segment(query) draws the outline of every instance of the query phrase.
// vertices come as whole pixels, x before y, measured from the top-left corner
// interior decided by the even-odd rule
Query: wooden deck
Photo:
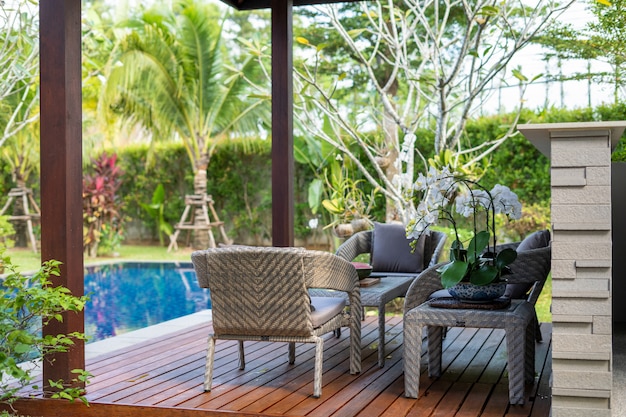
[[[504,334],[501,330],[452,328],[444,342],[443,376],[433,380],[423,373],[420,382],[420,399],[406,399],[403,394],[402,317],[388,317],[387,322],[386,366],[382,369],[377,366],[377,317],[368,317],[363,324],[363,369],[360,375],[349,375],[348,331],[338,339],[329,334],[325,340],[323,387],[322,398],[312,398],[314,344],[298,345],[295,366],[287,364],[287,344],[246,342],[247,367],[243,372],[237,368],[237,342],[221,341],[217,344],[213,391],[205,394],[202,388],[207,333],[211,324],[187,328],[175,334],[97,357],[87,361],[87,369],[94,375],[87,391],[91,407],[52,400],[29,400],[18,403],[18,410],[29,415],[98,416],[240,416],[263,415],[304,416],[538,416],[547,417],[550,411],[551,399],[549,385],[551,370],[551,325],[541,324],[544,342],[537,345],[535,386],[527,388],[527,400],[524,406],[509,406]]]

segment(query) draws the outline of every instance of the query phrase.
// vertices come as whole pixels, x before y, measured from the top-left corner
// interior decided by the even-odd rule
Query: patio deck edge
[[[244,417],[277,417],[277,414],[252,413],[222,410],[198,409],[179,407],[174,408],[166,407],[117,404],[96,402],[86,405],[82,403],[56,399],[20,399],[13,403],[13,410],[6,404],[0,404],[0,411],[12,411],[16,410],[19,415],[26,415],[30,417],[107,417],[115,416],[120,417]]]

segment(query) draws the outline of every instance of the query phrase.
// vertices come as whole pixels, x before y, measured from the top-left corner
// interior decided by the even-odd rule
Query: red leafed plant
[[[122,225],[122,217],[120,212],[121,201],[117,194],[121,184],[121,178],[122,172],[116,164],[117,160],[117,154],[109,155],[103,153],[97,158],[92,160],[93,173],[83,175],[83,222],[84,250],[91,257],[97,256],[100,247],[106,242],[106,250],[113,250],[121,243],[123,230]]]

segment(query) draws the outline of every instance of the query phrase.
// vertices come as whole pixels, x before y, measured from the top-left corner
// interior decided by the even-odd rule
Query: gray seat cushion
[[[337,297],[311,297],[311,305],[315,308],[311,313],[312,324],[314,328],[319,327],[340,313],[346,307],[346,302],[343,298]]]

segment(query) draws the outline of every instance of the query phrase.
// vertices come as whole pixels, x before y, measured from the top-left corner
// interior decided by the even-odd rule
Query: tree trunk
[[[206,223],[203,212],[202,207],[195,207],[194,212],[194,228],[192,247],[195,249],[205,249],[209,247],[209,236]],[[207,175],[206,166],[201,167],[196,170],[194,177],[194,194],[200,196],[205,196],[207,189]]]
[[[390,182],[399,172],[397,162],[399,151],[397,148],[397,144],[399,144],[398,133],[398,127],[392,116],[385,111],[383,118],[383,128],[385,147],[387,153],[385,159],[386,164],[383,168],[386,176]],[[398,219],[398,211],[394,204],[391,200],[387,199],[386,208],[386,222],[390,222]]]

